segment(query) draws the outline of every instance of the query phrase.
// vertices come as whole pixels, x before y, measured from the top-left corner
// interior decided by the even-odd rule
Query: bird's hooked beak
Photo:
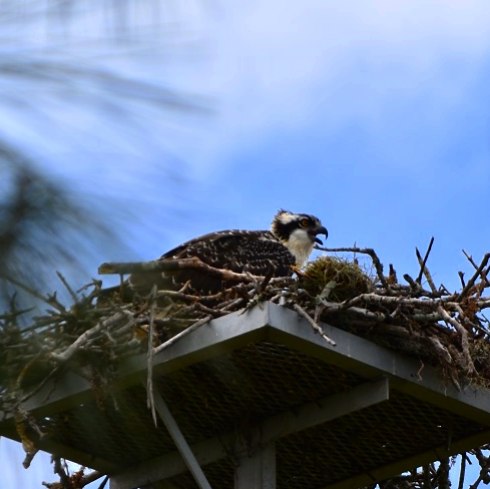
[[[328,233],[327,229],[323,226],[316,227],[318,228],[313,229],[314,241],[319,244],[322,245],[323,243],[317,236],[320,234],[324,235],[326,240],[328,237]]]

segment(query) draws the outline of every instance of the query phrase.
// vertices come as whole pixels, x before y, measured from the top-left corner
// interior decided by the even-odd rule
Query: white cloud
[[[216,9],[195,1],[182,8],[172,8],[172,2],[166,4],[165,23],[157,30],[136,28],[136,36],[147,33],[141,48],[131,54],[105,42],[103,34],[111,23],[101,14],[89,29],[82,29],[86,17],[74,17],[68,30],[68,42],[59,49],[61,36],[47,39],[53,55],[93,63],[97,54],[100,68],[113,66],[131,76],[138,76],[189,92],[209,96],[216,106],[216,116],[163,115],[159,110],[141,109],[137,130],[130,134],[117,124],[117,116],[112,122],[72,100],[69,93],[57,103],[44,104],[52,120],[45,124],[34,117],[22,130],[25,118],[19,110],[20,120],[4,112],[10,119],[2,131],[14,138],[34,140],[39,151],[62,154],[83,150],[93,141],[95,150],[106,147],[140,159],[140,155],[158,151],[158,144],[189,162],[196,178],[204,178],[226,160],[228,155],[264,139],[279,130],[296,131],[318,120],[327,134],[347,124],[361,124],[364,130],[379,135],[404,109],[403,104],[424,103],[424,123],[437,123],[469,96],[469,89],[486,59],[490,46],[490,8],[486,1],[413,0],[396,2],[385,0],[379,2],[310,0],[298,2],[248,0],[239,2],[221,2]],[[155,2],[142,3],[137,23],[144,25]],[[37,87],[36,102],[40,106],[56,92],[42,93]],[[67,136],[55,139],[45,133],[51,131],[54,124]],[[89,161],[78,165],[78,174],[93,172]],[[148,42],[148,32],[154,32],[153,40]],[[86,14],[93,20],[94,14],[88,9]],[[99,43],[88,42],[99,38]]]
[[[208,136],[208,158],[215,161],[218,155],[255,142],[280,128],[294,130],[321,116],[322,122],[334,128],[341,124],[356,121],[375,128],[394,104],[423,97],[427,102],[427,117],[439,118],[468,96],[468,88],[486,60],[490,45],[490,7],[486,1],[388,1],[370,2],[354,1],[338,2],[314,0],[299,2],[277,2],[227,2],[221,16],[208,26],[216,58],[212,69],[196,79],[197,86],[217,92],[220,102],[220,117],[210,128]],[[203,161],[201,156],[195,160],[198,165]]]

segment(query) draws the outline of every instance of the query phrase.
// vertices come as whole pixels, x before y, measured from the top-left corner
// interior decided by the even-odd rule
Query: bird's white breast
[[[314,244],[311,238],[305,230],[301,229],[297,229],[292,232],[285,244],[288,249],[295,257],[297,266],[301,267],[305,264],[309,257],[312,251]]]

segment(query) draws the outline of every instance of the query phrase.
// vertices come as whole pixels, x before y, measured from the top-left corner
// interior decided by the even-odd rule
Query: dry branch
[[[186,336],[195,330],[208,323],[212,318],[211,314],[197,321],[181,332],[177,334],[157,347],[153,349],[153,354],[155,355],[159,353],[170,346],[183,337]]]
[[[333,346],[337,345],[333,340],[326,335],[320,325],[318,325],[312,317],[298,304],[294,304],[294,308],[301,316],[305,318],[315,331],[328,343]]]
[[[430,272],[426,265],[432,246],[434,242],[434,238],[432,237],[425,255],[424,258],[422,258],[418,249],[416,247],[416,255],[421,268],[419,275],[417,278],[417,283],[421,284],[422,275],[424,275],[431,290],[433,294],[437,294],[438,290],[434,283]]]
[[[460,334],[463,352],[466,362],[466,367],[469,373],[475,372],[475,367],[473,363],[469,349],[468,333],[466,329],[461,325],[461,323],[454,318],[440,305],[438,307],[438,311],[443,319],[449,324],[453,326],[459,334]]]
[[[432,237],[429,244],[425,255],[423,259],[422,259],[419,251],[417,247],[416,250],[416,255],[421,267],[420,270],[419,274],[416,280],[419,284],[421,284],[422,276],[425,274],[426,270],[426,264],[432,248],[434,241],[434,237]]]
[[[390,290],[390,285],[389,285],[383,272],[383,266],[379,258],[375,252],[372,248],[345,247],[335,248],[328,248],[317,246],[315,248],[321,251],[332,252],[344,252],[366,254],[370,256],[377,273],[378,278],[383,287],[388,291]]]
[[[151,413],[154,425],[155,427],[159,426],[157,422],[158,418],[156,412],[154,397],[153,370],[153,362],[154,350],[153,346],[154,340],[154,328],[155,320],[156,300],[157,288],[155,284],[151,289],[150,300],[149,315],[148,334],[147,357],[147,379],[146,383],[147,397],[147,406]]]
[[[486,267],[490,258],[490,253],[486,253],[480,264],[474,274],[460,293],[457,299],[461,300],[469,293],[479,277],[486,281],[486,272],[484,275],[483,272],[484,268]]]
[[[122,329],[130,329],[134,324],[134,319],[131,313],[124,311],[119,311],[109,318],[96,324],[96,325],[82,334],[68,347],[62,352],[54,352],[50,353],[50,357],[58,362],[62,363],[68,361],[76,352],[85,347],[92,337],[98,333],[105,330],[109,330],[111,327],[118,326]]]

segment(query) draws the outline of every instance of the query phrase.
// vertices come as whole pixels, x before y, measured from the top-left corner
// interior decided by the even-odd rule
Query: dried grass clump
[[[324,298],[336,302],[341,302],[371,291],[375,288],[373,282],[369,277],[356,262],[341,258],[335,257],[320,257],[308,265],[302,279],[302,286],[310,295],[315,297],[320,295]]]

